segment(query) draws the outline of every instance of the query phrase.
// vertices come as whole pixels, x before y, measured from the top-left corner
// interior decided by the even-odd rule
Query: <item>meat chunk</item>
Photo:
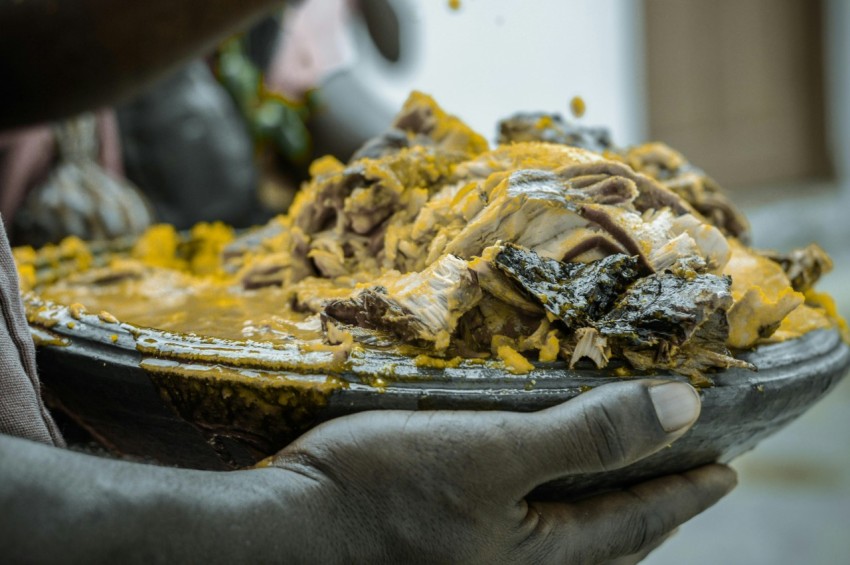
[[[648,221],[629,206],[638,195],[635,183],[626,178],[622,183],[609,178],[598,182],[579,182],[569,173],[538,170],[521,170],[507,176],[485,196],[487,203],[440,249],[464,258],[479,256],[485,248],[500,242],[510,242],[532,250],[543,256],[559,260],[590,261],[617,253],[638,256],[645,273],[656,270],[649,255],[680,234],[673,231],[673,216],[654,215]],[[700,246],[690,237],[681,237],[679,251],[689,255],[700,255]]]
[[[376,285],[357,291],[348,299],[330,301],[325,305],[324,314],[339,321],[367,328],[389,331],[406,341],[421,341],[432,342],[437,351],[445,350],[461,316],[477,305],[483,295],[474,276],[468,268],[466,262],[452,255],[447,255],[421,273],[387,275],[381,278]]]
[[[683,155],[663,143],[654,142],[635,146],[623,152],[623,157],[632,169],[655,179],[686,201],[703,216],[726,233],[746,242],[749,238],[749,224],[745,217],[734,205],[719,185],[704,172],[687,161]]]
[[[559,174],[567,178],[580,178],[589,177],[600,179],[606,177],[620,177],[632,181],[638,189],[638,194],[634,201],[635,208],[640,212],[669,208],[677,214],[695,213],[694,208],[686,201],[656,181],[646,176],[636,172],[625,164],[612,160],[604,160],[595,162],[571,165],[560,170]]]
[[[484,250],[481,257],[475,259],[469,263],[469,268],[476,273],[478,282],[483,290],[503,303],[520,312],[541,315],[544,311],[542,305],[520,286],[514,283],[513,279],[495,264],[495,258],[504,248],[500,245],[494,245]]]
[[[640,177],[640,196],[635,204],[639,210],[669,208],[679,213],[696,212],[725,233],[745,242],[749,241],[749,224],[745,217],[732,203],[720,186],[703,171],[690,163],[682,155],[665,144],[656,142],[647,143],[628,148],[619,148],[613,143],[607,130],[580,126],[570,123],[557,114],[531,113],[520,113],[499,122],[499,142],[504,144],[522,142],[538,141],[582,148],[605,154],[610,160],[595,164],[596,171],[585,170],[585,175],[615,175],[630,178]]]
[[[743,348],[750,347],[760,340],[770,337],[780,326],[783,319],[804,302],[804,294],[794,291],[785,272],[779,264],[732,240],[732,256],[723,272],[732,277],[731,291],[736,302],[729,312],[729,319],[731,327],[729,343],[732,347]]]
[[[607,345],[607,339],[601,336],[597,330],[589,327],[579,329],[576,333],[577,342],[572,354],[570,361],[570,368],[574,368],[577,363],[582,359],[586,358],[593,362],[596,368],[600,369],[607,366],[611,352]]]
[[[607,128],[595,127],[587,127],[566,121],[559,114],[535,113],[518,113],[508,118],[500,121],[498,125],[499,134],[498,143],[503,144],[522,142],[537,141],[560,144],[601,152],[612,148],[610,133]]]
[[[799,293],[812,288],[822,275],[829,273],[833,266],[832,261],[825,251],[815,243],[801,249],[796,249],[786,254],[769,251],[762,251],[761,255],[779,264],[785,272],[791,283],[792,288]]]
[[[480,255],[485,248],[500,241],[508,241],[532,249],[544,246],[557,249],[557,240],[574,229],[587,226],[589,222],[580,216],[573,195],[566,195],[561,180],[551,172],[531,170],[515,172],[494,190],[487,205],[446,247],[446,252],[467,258]],[[588,199],[580,196],[583,201]]]
[[[403,149],[415,146],[433,146],[446,151],[459,152],[471,157],[487,150],[488,145],[485,139],[475,132],[459,119],[444,112],[431,97],[420,92],[413,92],[408,99],[390,127],[385,133],[365,143],[352,157],[352,162],[364,158],[376,159],[397,153]]]

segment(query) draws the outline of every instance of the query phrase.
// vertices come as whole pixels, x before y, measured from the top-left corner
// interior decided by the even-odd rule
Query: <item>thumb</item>
[[[698,418],[701,404],[698,393],[688,384],[676,381],[636,380],[601,386],[565,403],[536,413],[519,415],[510,433],[515,433],[514,442],[521,447],[521,464],[514,468],[519,472],[512,480],[527,483],[523,486],[528,490],[545,482],[571,474],[603,472],[623,467],[648,456],[674,441],[686,432]]]

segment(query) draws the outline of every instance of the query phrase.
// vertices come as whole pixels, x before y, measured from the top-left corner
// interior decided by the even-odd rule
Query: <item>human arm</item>
[[[369,412],[340,418],[317,427],[283,450],[268,467],[228,473],[181,470],[97,459],[5,437],[0,438],[0,508],[0,544],[15,556],[106,561],[115,556],[136,561],[164,560],[225,561],[398,562],[422,561],[594,563],[641,551],[680,524],[714,503],[734,486],[734,474],[724,466],[710,466],[571,503],[536,502],[525,499],[533,487],[560,476],[616,468],[646,456],[675,440],[693,423],[699,410],[688,412],[688,395],[661,394],[678,427],[669,433],[661,426],[649,387],[658,382],[636,381],[598,388],[564,404],[533,414],[501,412]],[[676,384],[666,393],[689,390],[686,385]]]
[[[0,0],[0,124],[0,129],[63,117],[119,100],[189,59],[210,50],[223,37],[244,27],[281,4],[283,0],[125,0],[121,2],[106,0]]]

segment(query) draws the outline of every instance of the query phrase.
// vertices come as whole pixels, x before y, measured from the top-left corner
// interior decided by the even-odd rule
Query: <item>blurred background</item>
[[[346,159],[364,140],[383,131],[412,88],[422,90],[493,141],[496,121],[520,110],[569,113],[570,99],[581,95],[587,106],[582,125],[609,127],[618,146],[656,139],[672,145],[723,185],[752,220],[755,246],[783,251],[817,241],[834,257],[835,269],[819,286],[835,296],[843,316],[850,317],[850,220],[850,27],[850,2],[843,0],[517,0],[307,0],[293,4],[124,104],[59,124],[46,124],[0,135],[0,208],[14,243],[44,244],[71,233],[86,238],[109,238],[138,232],[153,221],[167,221],[185,229],[197,221],[221,219],[238,226],[256,224],[286,209],[312,158],[329,152]],[[829,564],[850,562],[850,381],[846,380],[831,395],[789,427],[733,463],[740,475],[740,488],[713,509],[692,521],[646,561],[650,564]]]

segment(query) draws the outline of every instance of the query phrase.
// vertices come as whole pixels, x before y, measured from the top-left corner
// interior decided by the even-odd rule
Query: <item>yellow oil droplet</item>
[[[577,118],[582,117],[585,113],[586,109],[586,105],[583,99],[579,96],[574,96],[570,101],[570,110],[573,116]]]
[[[69,306],[69,312],[72,317],[79,321],[86,312],[86,307],[79,303],[74,303]]]
[[[117,318],[109,312],[103,310],[98,314],[98,318],[103,322],[117,324],[118,322]]]
[[[461,5],[461,4],[460,0],[449,0],[448,4],[450,9],[455,10],[455,11],[460,9]]]

